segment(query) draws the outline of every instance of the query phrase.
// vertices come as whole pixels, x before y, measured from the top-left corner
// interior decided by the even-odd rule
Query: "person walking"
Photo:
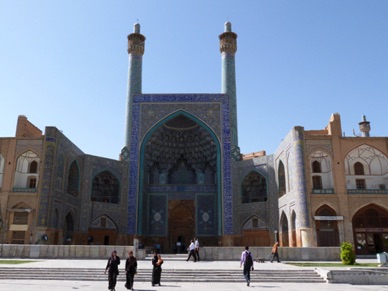
[[[279,243],[277,241],[273,246],[271,253],[272,257],[271,255],[271,264],[276,256],[276,258],[278,263],[280,263],[280,261],[278,253],[278,247]]]
[[[161,265],[163,264],[163,260],[161,257],[161,255],[154,252],[154,256],[152,260],[153,269],[152,274],[152,286],[155,286],[157,283],[160,287],[161,285],[161,275],[162,269]]]
[[[129,255],[127,259],[126,260],[125,268],[126,274],[126,280],[125,287],[130,290],[133,290],[134,278],[134,277],[137,272],[137,260],[133,255],[133,251],[129,251]]]
[[[187,250],[188,250],[189,255],[188,256],[188,257],[186,261],[190,261],[189,260],[191,257],[192,255],[195,263],[197,260],[195,252],[195,244],[193,240],[191,240],[190,244]]]
[[[112,291],[116,291],[115,290],[117,279],[118,273],[119,275],[118,265],[120,265],[120,258],[121,257],[117,256],[117,253],[115,249],[111,254],[111,256],[108,260],[105,270],[104,275],[108,270],[108,289]]]
[[[197,237],[195,237],[194,240],[195,247],[194,251],[196,256],[197,261],[200,261],[199,250],[199,242]]]
[[[248,286],[250,286],[250,271],[254,269],[253,264],[254,261],[251,253],[249,250],[249,246],[245,246],[245,250],[242,252],[240,262],[240,269],[242,265],[243,267],[243,274]]]

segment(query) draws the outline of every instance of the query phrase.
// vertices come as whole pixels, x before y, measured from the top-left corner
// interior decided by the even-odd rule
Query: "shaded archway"
[[[296,233],[296,215],[295,211],[292,211],[291,218],[291,223],[292,239],[291,246],[296,248],[297,244],[296,238],[297,240]]]
[[[281,246],[285,247],[288,246],[289,246],[289,231],[288,220],[284,212],[283,211],[281,217],[280,221],[281,229],[280,236]]]
[[[89,226],[88,235],[88,242],[91,243],[101,245],[112,245],[116,243],[118,231],[116,230],[118,229],[116,224],[109,216],[105,215],[101,215],[93,220]],[[90,238],[94,238],[91,241]]]
[[[388,251],[388,211],[383,208],[373,204],[371,204],[364,207],[355,213],[352,220],[355,245],[356,249],[356,253],[360,255],[367,255],[379,253]]]
[[[158,123],[147,133],[142,143],[140,153],[140,169],[138,205],[138,234],[152,238],[158,237],[156,242],[171,246],[170,240],[176,240],[176,237],[170,238],[170,203],[174,201],[184,201],[189,204],[196,205],[193,214],[193,235],[202,237],[207,236],[206,242],[217,241],[216,237],[222,233],[221,211],[221,173],[220,144],[214,132],[200,120],[184,111],[178,111]],[[176,219],[185,220],[185,214],[181,213],[179,217],[175,214]]]
[[[335,217],[337,213],[333,209],[326,205],[322,205],[315,213],[315,223],[317,238],[317,244],[319,247],[328,246],[339,246],[340,242],[339,241],[339,234],[337,221]]]
[[[195,211],[194,202],[190,200],[177,200],[173,201],[169,201],[168,210],[169,214],[168,218],[169,234],[169,248],[175,252],[179,252],[176,248],[178,240],[180,241],[181,245],[180,251],[186,250],[186,246],[188,246],[190,242],[190,239],[193,239],[195,235]]]
[[[74,218],[71,212],[70,212],[66,215],[65,219],[64,230],[64,244],[71,244],[73,240],[73,236],[75,228]]]

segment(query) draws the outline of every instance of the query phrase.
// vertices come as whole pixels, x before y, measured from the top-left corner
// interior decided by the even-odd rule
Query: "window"
[[[323,189],[322,184],[322,178],[319,176],[313,176],[312,179],[313,185],[313,189]]]
[[[258,202],[267,200],[267,185],[265,177],[258,173],[253,171],[254,172],[249,173],[244,179],[242,183],[242,203]]]
[[[366,183],[364,179],[356,179],[356,189],[361,189],[359,190],[366,189]]]
[[[321,166],[320,162],[316,161],[315,160],[312,164],[312,172],[315,173],[320,173],[322,172],[321,167]]]
[[[36,161],[32,161],[30,165],[29,173],[37,173],[38,163]]]
[[[33,189],[37,188],[36,187],[36,181],[37,183],[36,177],[29,177],[28,180],[28,188]]]
[[[28,224],[28,212],[14,212],[13,223],[14,224],[20,225],[24,225]]]
[[[92,190],[91,199],[93,201],[111,203],[119,203],[119,182],[117,178],[113,174],[108,171],[104,171],[93,178]]]
[[[364,175],[364,167],[360,162],[356,162],[354,165],[354,169],[355,175]]]

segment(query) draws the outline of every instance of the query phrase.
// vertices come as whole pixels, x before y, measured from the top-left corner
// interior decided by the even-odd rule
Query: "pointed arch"
[[[353,215],[352,220],[353,231],[356,249],[356,253],[362,255],[369,255],[388,251],[388,210],[378,205],[371,203],[361,208]]]
[[[310,168],[312,189],[312,193],[321,194],[334,194],[334,187],[332,169],[332,159],[331,155],[324,151],[320,149],[321,150],[317,150],[310,155]]]
[[[139,193],[143,193],[138,198],[138,217],[144,217],[143,210],[149,207],[143,203],[148,203],[144,197],[148,193],[144,191],[155,184],[162,185],[174,184],[174,188],[177,182],[181,188],[185,185],[206,185],[215,192],[215,199],[211,199],[212,203],[211,208],[212,229],[213,235],[220,235],[222,232],[222,216],[216,214],[221,212],[222,203],[221,186],[221,158],[220,160],[221,147],[220,142],[214,132],[208,125],[198,118],[183,110],[178,110],[161,120],[148,131],[141,143],[140,150]],[[144,234],[147,230],[146,222],[139,218],[137,228],[138,234]],[[193,144],[193,135],[197,144]],[[166,132],[174,132],[174,134],[166,134]],[[156,150],[150,150],[153,146]],[[197,205],[203,205],[198,201]],[[197,216],[198,220],[202,217]],[[178,162],[182,161],[182,165]],[[198,224],[196,228],[198,232]]]
[[[345,157],[345,172],[347,183],[348,194],[373,193],[380,194],[384,194],[388,193],[387,189],[388,187],[388,180],[386,176],[388,172],[388,158],[383,152],[367,144],[363,144],[351,150]]]
[[[64,221],[64,243],[67,244],[71,244],[73,239],[73,234],[75,230],[75,217],[72,211],[69,211],[66,215]]]
[[[90,243],[102,245],[111,245],[116,243],[118,235],[118,225],[108,214],[103,214],[93,219],[89,226],[88,234],[88,238],[93,238],[88,242]]]
[[[120,184],[118,179],[110,171],[106,170],[94,176],[92,183],[92,187],[91,200],[93,201],[109,203],[115,203],[115,204],[119,203]]]
[[[317,246],[338,246],[340,242],[339,239],[339,235],[338,224],[337,220],[330,218],[337,215],[335,210],[328,205],[324,204],[318,208],[315,212],[315,216],[320,217],[320,219],[315,219],[315,225],[317,237]]]
[[[78,196],[79,192],[80,176],[80,172],[79,168],[78,163],[75,159],[69,166],[67,184],[67,193],[72,195],[74,196]]]
[[[40,161],[40,157],[36,153],[31,150],[28,150],[18,156],[16,163],[16,168],[14,178],[14,192],[35,192],[38,184],[38,169]]]
[[[288,219],[283,210],[282,212],[280,220],[281,233],[280,231],[281,239],[281,246],[285,247],[288,246],[289,246],[289,226]]]
[[[267,201],[267,181],[265,177],[256,171],[252,171],[246,175],[242,182],[241,188],[242,194],[241,198],[241,202],[244,203],[258,202]]]
[[[292,238],[291,245],[292,247],[296,247],[297,245],[296,228],[296,214],[294,210],[292,210],[291,217],[291,226]]]
[[[286,177],[285,168],[283,163],[280,159],[278,166],[278,190],[279,198],[286,194]]]

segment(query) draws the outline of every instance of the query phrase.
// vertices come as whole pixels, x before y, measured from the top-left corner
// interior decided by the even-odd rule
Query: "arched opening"
[[[73,216],[70,212],[66,215],[65,219],[64,230],[64,244],[72,244],[74,229],[75,229],[75,225]]]
[[[194,225],[192,229],[193,235],[201,237],[201,241],[207,245],[211,245],[218,242],[217,238],[221,231],[221,220],[219,215],[221,204],[221,190],[220,183],[221,175],[220,152],[220,144],[212,130],[199,120],[186,112],[179,111],[164,119],[150,130],[143,140],[140,152],[140,186],[138,222],[138,233],[149,238],[148,244],[152,244],[155,236],[160,244],[171,247],[177,237],[169,237],[171,228],[175,226],[169,224],[176,220],[185,220],[186,216],[184,212],[177,211],[174,216],[174,220],[170,218],[172,206],[183,201],[187,206],[194,205],[193,219]]]
[[[36,186],[38,183],[38,175],[37,170],[40,159],[38,155],[31,151],[27,151],[22,154],[18,157],[17,162],[16,169],[14,177],[14,185],[13,192],[36,192]]]
[[[169,231],[169,248],[175,252],[185,252],[187,247],[189,246],[190,240],[194,238],[195,234],[195,207],[193,201],[185,200],[176,200],[169,202],[169,215],[168,219]],[[180,249],[176,247],[179,240],[180,244]]]
[[[108,171],[104,171],[93,178],[91,200],[93,201],[109,203],[119,203],[119,182],[117,178],[113,174]]]
[[[270,246],[270,238],[267,223],[264,219],[255,215],[248,218],[245,222],[242,227],[242,231],[243,239],[242,244],[252,246]]]
[[[31,162],[29,168],[30,166],[29,173],[37,173],[38,167],[38,165],[37,160],[36,162],[35,160]]]
[[[279,197],[282,197],[286,192],[286,188],[285,173],[285,169],[284,165],[282,161],[280,161],[278,167],[278,182],[279,184],[278,189]]]
[[[292,211],[291,220],[292,239],[291,246],[296,248],[297,244],[296,238],[297,240],[296,233],[296,215],[295,211]]]
[[[315,173],[320,173],[322,172],[321,167],[321,163],[318,161],[313,161],[312,166],[312,172]]]
[[[257,202],[267,201],[267,185],[265,177],[263,176],[259,173],[254,171],[252,171],[245,177],[242,183],[242,198],[241,196],[242,203],[246,203]]]
[[[289,246],[289,231],[288,220],[284,212],[282,212],[281,219],[280,218],[281,231],[280,235],[281,245],[282,246],[284,247]]]
[[[70,166],[69,168],[68,177],[67,189],[67,193],[72,195],[74,196],[78,196],[79,192],[79,185],[80,177],[78,165],[76,161],[73,161]]]
[[[114,245],[116,242],[118,233],[116,224],[111,218],[106,215],[101,215],[92,221],[89,227],[88,235],[88,239],[89,243],[100,245]]]
[[[360,255],[367,255],[379,253],[388,251],[388,211],[376,205],[371,204],[356,212],[352,220],[353,226],[353,230],[355,241],[356,253]]]
[[[317,245],[321,247],[326,246],[339,246],[340,242],[339,241],[339,234],[337,220],[335,220],[336,212],[328,206],[324,205],[319,208],[315,213],[315,222],[317,237]]]

